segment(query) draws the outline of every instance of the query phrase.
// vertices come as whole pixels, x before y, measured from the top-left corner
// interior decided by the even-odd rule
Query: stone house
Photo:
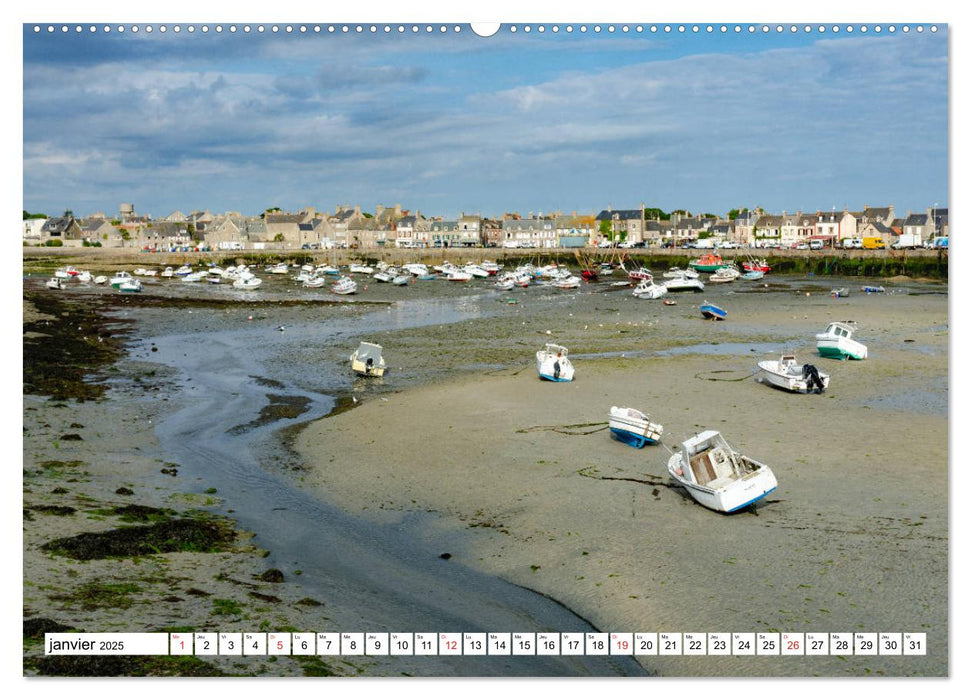
[[[752,238],[756,247],[763,247],[768,246],[781,245],[783,222],[783,216],[779,215],[769,214],[762,213],[752,227]]]
[[[595,217],[591,215],[579,216],[574,212],[569,216],[557,216],[554,221],[556,241],[557,247],[568,248],[586,247],[595,244],[598,231]]]
[[[636,243],[644,241],[644,213],[642,209],[628,210],[614,210],[610,207],[597,214],[595,218],[598,236],[600,236],[601,222],[609,222],[612,240]]]

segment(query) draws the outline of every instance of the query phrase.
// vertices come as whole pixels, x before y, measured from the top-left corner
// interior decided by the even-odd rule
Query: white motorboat
[[[758,362],[758,366],[761,371],[760,381],[788,391],[806,393],[815,390],[818,394],[829,387],[830,375],[819,371],[812,365],[799,365],[794,355],[783,353],[779,360],[766,360]]]
[[[374,268],[370,266],[358,263],[350,264],[349,271],[352,273],[366,274],[368,275],[373,274]]]
[[[46,287],[50,289],[55,289],[59,290],[64,288],[64,285],[62,281],[63,278],[57,277],[53,277],[45,283]]]
[[[88,271],[81,271],[73,278],[77,281],[87,283],[92,281],[92,274]]]
[[[339,268],[332,265],[324,264],[316,267],[316,273],[319,277],[319,275],[340,275]]]
[[[102,285],[108,283],[108,277],[103,275],[99,275],[93,279],[93,283],[97,285]]]
[[[480,265],[488,274],[493,276],[498,274],[502,266],[499,265],[493,261],[489,260],[484,260]]]
[[[398,286],[407,286],[412,278],[410,274],[406,273],[397,275],[391,280],[392,284]]]
[[[489,276],[489,272],[479,265],[472,263],[468,263],[463,267],[464,271],[468,273],[474,277],[481,278],[485,278]]]
[[[609,417],[609,427],[613,437],[636,448],[641,448],[648,444],[657,444],[664,429],[662,425],[651,422],[648,416],[639,410],[631,408],[620,408],[615,406],[610,408]]]
[[[158,275],[163,278],[170,278],[174,276],[175,272],[172,267],[167,267]]]
[[[565,347],[547,342],[544,349],[536,352],[537,368],[540,379],[556,382],[568,382],[574,379],[574,368],[568,357],[568,351]]]
[[[429,273],[427,266],[421,263],[407,263],[402,265],[402,269],[417,277],[426,275]]]
[[[662,275],[663,277],[668,279],[672,278],[687,277],[691,279],[698,279],[698,272],[691,268],[683,269],[676,267],[672,267]]]
[[[512,289],[515,285],[515,279],[511,276],[504,276],[497,279],[495,283],[495,288],[500,291],[508,291]]]
[[[207,283],[212,284],[221,284],[223,279],[222,274],[218,271],[209,271],[206,275],[205,279]]]
[[[663,284],[669,292],[688,291],[700,292],[704,290],[704,283],[698,278],[691,278],[683,275],[668,280]]]
[[[820,334],[816,334],[818,353],[823,357],[843,360],[847,359],[862,360],[867,358],[867,347],[852,338],[856,328],[853,322],[831,322],[825,332]]]
[[[340,295],[348,295],[356,293],[357,289],[357,283],[352,278],[345,276],[341,276],[331,287],[331,291]]]
[[[132,275],[126,271],[120,271],[110,278],[109,282],[111,286],[117,289],[122,283],[127,281],[133,279]]]
[[[566,275],[568,276],[559,277],[552,283],[554,287],[561,289],[576,289],[581,286],[582,280],[580,277],[573,275]]]
[[[206,278],[207,274],[205,271],[197,271],[186,275],[182,277],[183,281],[187,283],[192,283],[199,282]]]
[[[680,451],[671,455],[668,462],[668,471],[674,481],[685,488],[695,501],[708,508],[725,513],[735,512],[754,504],[777,488],[777,480],[768,466],[743,455],[733,449],[718,431],[706,430],[683,442]]]
[[[723,267],[718,269],[715,273],[711,274],[708,280],[709,283],[728,283],[732,282],[739,277],[740,274],[738,270],[730,267]]]
[[[635,297],[642,299],[657,299],[665,295],[668,291],[667,287],[661,284],[657,284],[652,280],[642,280],[637,286],[632,293]]]
[[[136,292],[142,292],[142,284],[139,279],[131,278],[120,283],[117,288],[121,292],[131,293]]]
[[[174,271],[174,275],[180,277],[184,277],[192,273],[192,268],[187,265],[183,265]]]
[[[373,277],[376,281],[384,283],[390,283],[393,278],[393,274],[386,269],[375,273]]]
[[[319,288],[324,286],[327,282],[324,277],[315,277],[317,276],[304,279],[302,283],[304,287],[311,288]]]
[[[379,345],[362,341],[355,352],[350,356],[350,360],[353,371],[361,376],[370,377],[382,377],[386,368],[386,364],[382,354],[383,348]]]
[[[272,266],[267,269],[267,272],[271,274],[287,274],[288,270],[287,264],[282,262]]]
[[[469,282],[472,278],[472,274],[463,270],[456,268],[447,273],[446,279],[449,281],[458,282]]]
[[[253,276],[241,277],[236,279],[233,283],[233,288],[248,290],[255,289],[261,286],[262,282],[260,278]]]

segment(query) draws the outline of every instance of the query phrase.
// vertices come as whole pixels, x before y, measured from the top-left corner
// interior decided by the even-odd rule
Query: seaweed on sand
[[[132,557],[171,552],[208,552],[227,551],[236,539],[235,533],[228,523],[218,520],[177,519],[145,526],[125,527],[103,532],[85,533],[71,537],[55,539],[41,547],[44,551],[84,561],[112,557]]]

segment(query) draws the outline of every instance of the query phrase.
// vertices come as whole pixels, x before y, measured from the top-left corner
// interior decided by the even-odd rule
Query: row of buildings
[[[600,245],[605,241],[628,245],[677,246],[709,238],[711,243],[761,247],[789,247],[815,238],[836,246],[842,240],[879,236],[890,246],[902,235],[916,236],[922,241],[949,234],[948,209],[928,207],[925,212],[909,212],[898,218],[893,206],[873,208],[865,204],[861,211],[769,213],[760,208],[734,210],[724,217],[678,212],[650,219],[643,208],[618,210],[609,207],[594,215],[553,213],[522,216],[514,212],[493,218],[465,214],[455,219],[422,216],[422,212],[378,205],[373,212],[363,212],[360,206],[337,205],[333,212],[320,212],[311,206],[293,214],[272,208],[255,217],[233,212],[214,214],[208,211],[174,212],[160,219],[136,213],[132,204],[122,204],[117,215],[109,216],[101,212],[77,219],[71,211],[53,218],[24,218],[24,245],[104,246],[159,250],[203,247],[228,250],[288,250],[326,248],[376,249],[383,247],[426,248],[467,247],[580,248]]]

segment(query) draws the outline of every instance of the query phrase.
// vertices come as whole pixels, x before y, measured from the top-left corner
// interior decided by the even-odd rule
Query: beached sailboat
[[[760,280],[764,278],[765,273],[760,270],[751,270],[742,274],[741,277],[742,279],[751,281]]]
[[[537,368],[540,379],[556,382],[568,382],[574,379],[574,368],[568,357],[568,351],[565,347],[547,342],[544,348],[536,353]]]
[[[760,374],[759,381],[791,392],[806,393],[813,391],[820,393],[829,386],[830,377],[827,373],[818,371],[813,365],[808,364],[802,365],[797,362],[794,355],[783,353],[779,360],[765,360],[758,363]]]
[[[648,444],[657,444],[664,429],[662,425],[651,422],[648,416],[639,410],[631,408],[622,408],[614,406],[609,411],[609,427],[613,437],[635,448],[641,448]]]
[[[702,316],[707,319],[716,320],[724,320],[727,315],[727,311],[713,303],[706,301],[705,303],[699,306]]]
[[[663,285],[657,284],[652,280],[644,280],[639,283],[632,292],[633,296],[642,299],[657,299],[663,297],[668,291],[667,287]]]
[[[668,462],[668,471],[674,481],[686,489],[695,501],[708,508],[725,513],[735,512],[754,504],[777,488],[777,480],[768,466],[745,456],[734,450],[718,431],[706,430],[683,442],[680,451],[672,454]]]
[[[831,322],[825,332],[816,335],[818,352],[822,357],[833,358],[843,360],[847,359],[862,360],[867,357],[867,347],[852,338],[856,328],[854,322],[849,321],[845,322]]]
[[[771,267],[769,266],[764,258],[755,258],[753,257],[742,263],[742,268],[746,271],[760,271],[764,273],[767,273],[771,271]]]
[[[353,371],[360,376],[371,377],[382,377],[386,368],[386,364],[382,354],[383,348],[379,345],[367,342],[361,342],[358,347],[350,357],[351,366]]]

